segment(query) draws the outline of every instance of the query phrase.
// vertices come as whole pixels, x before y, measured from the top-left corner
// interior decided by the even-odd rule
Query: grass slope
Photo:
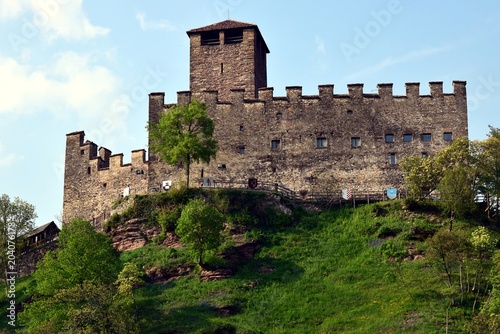
[[[446,310],[448,301],[443,292],[445,286],[442,279],[426,260],[394,261],[391,256],[409,256],[408,248],[415,254],[425,253],[425,238],[446,227],[446,220],[428,213],[412,212],[402,208],[403,202],[395,201],[366,205],[356,208],[342,208],[313,213],[295,207],[292,222],[262,203],[270,201],[265,195],[227,192],[210,195],[214,205],[224,209],[234,227],[246,230],[246,239],[258,240],[261,245],[255,257],[239,265],[234,276],[218,281],[201,282],[196,268],[188,275],[164,284],[148,283],[135,290],[135,300],[142,333],[401,333],[443,333],[445,329]],[[151,243],[145,247],[122,253],[122,262],[135,262],[141,267],[159,267],[164,268],[193,267],[194,263],[185,249],[170,249]],[[449,333],[465,333],[465,324],[471,320],[471,304],[465,303],[459,307],[451,307],[449,315]],[[25,288],[34,282],[29,278],[21,279],[18,288],[20,299],[26,299]],[[464,221],[454,223],[454,230],[470,231],[475,225]],[[215,266],[228,264],[213,257],[206,262]],[[149,206],[153,202],[163,203],[165,212],[165,199],[143,199]],[[148,208],[152,222],[156,214]],[[4,297],[0,302],[2,309],[7,304]],[[180,211],[171,207],[168,212]],[[119,223],[120,216],[114,222]]]
[[[402,212],[400,202],[369,205],[354,209],[347,208],[328,211],[317,214],[296,213],[294,225],[286,228],[267,228],[261,232],[264,245],[255,257],[238,268],[236,275],[226,280],[202,283],[197,276],[185,277],[163,285],[151,284],[136,290],[136,299],[144,333],[402,333],[444,333],[447,300],[439,292],[444,286],[436,272],[427,265],[425,260],[397,262],[387,260],[388,251],[406,252],[404,245],[411,244],[411,248],[425,247],[423,243],[412,239],[414,230],[435,231],[443,226],[440,221],[431,222],[426,216],[413,215],[409,218]],[[470,311],[466,308],[451,309],[450,333],[464,332],[464,323],[470,320]],[[392,234],[397,236],[379,240],[380,235]]]

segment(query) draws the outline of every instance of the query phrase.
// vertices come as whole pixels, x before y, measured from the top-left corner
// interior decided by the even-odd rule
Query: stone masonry
[[[202,177],[212,177],[217,181],[246,183],[251,177],[261,182],[279,184],[304,194],[322,191],[339,191],[343,188],[350,188],[357,192],[382,192],[388,188],[402,188],[402,176],[398,161],[407,154],[431,155],[449,145],[454,139],[468,136],[466,81],[453,81],[453,93],[443,93],[443,82],[430,82],[430,95],[420,95],[420,83],[406,83],[406,95],[394,96],[392,84],[379,84],[377,93],[364,94],[362,84],[348,84],[348,94],[335,94],[333,85],[319,85],[317,95],[303,96],[301,87],[286,87],[286,96],[274,96],[272,88],[267,87],[266,56],[269,50],[257,26],[230,20],[186,32],[190,39],[190,90],[177,93],[177,104],[188,103],[194,97],[207,104],[209,114],[216,123],[215,134],[219,147],[217,158],[207,165],[192,165],[192,186],[198,186]],[[146,161],[144,150],[133,151],[131,164],[123,164],[123,155],[111,155],[110,151],[84,139],[84,132],[75,132],[67,135],[63,221],[67,222],[73,217],[82,217],[100,225],[109,215],[112,203],[122,196],[126,187],[131,194],[143,194],[162,190],[162,183],[166,180],[177,182],[185,179],[180,168],[164,164],[150,153]],[[149,120],[154,122],[173,105],[164,102],[164,93],[157,92],[149,94]]]

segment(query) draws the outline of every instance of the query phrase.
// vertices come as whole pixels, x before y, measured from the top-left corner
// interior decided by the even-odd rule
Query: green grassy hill
[[[360,206],[356,208],[348,207],[319,210],[310,207],[306,210],[296,203],[287,202],[274,196],[253,192],[220,191],[209,193],[197,193],[225,213],[231,228],[230,236],[219,252],[208,258],[207,265],[212,271],[230,272],[227,278],[207,281],[200,279],[201,272],[194,264],[193,260],[183,248],[172,249],[159,245],[161,237],[144,247],[121,253],[122,262],[136,262],[147,272],[158,271],[172,273],[169,279],[161,281],[149,280],[134,293],[142,333],[416,333],[444,333],[448,311],[448,333],[466,333],[465,325],[471,321],[473,306],[473,294],[467,295],[462,302],[450,304],[450,296],[438,267],[430,263],[426,256],[427,240],[440,230],[448,228],[447,219],[439,216],[432,209],[409,210],[401,200]],[[148,216],[151,225],[161,221],[165,232],[173,228],[172,221],[179,212],[177,206],[188,200],[189,196],[180,198],[138,199],[142,206],[132,208],[120,216],[114,217],[111,227],[135,215]],[[478,225],[472,221],[455,221],[453,228],[455,233],[468,235]],[[232,258],[223,254],[230,254],[246,243],[254,246],[251,257]]]

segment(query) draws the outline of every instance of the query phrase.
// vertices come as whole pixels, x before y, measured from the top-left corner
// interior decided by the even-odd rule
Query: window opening
[[[395,153],[391,153],[390,156],[390,163],[391,165],[395,165],[396,163],[396,155]]]
[[[351,147],[353,148],[357,148],[361,146],[361,142],[360,137],[352,137],[351,140]]]
[[[388,143],[393,143],[394,141],[394,135],[392,134],[386,134],[385,137],[385,142]]]
[[[243,29],[233,29],[229,30],[226,30],[224,33],[224,44],[234,44],[241,43],[243,40]]]
[[[403,141],[406,142],[412,142],[413,140],[413,135],[411,134],[404,134],[403,137]]]
[[[453,140],[452,133],[453,132],[444,132],[443,137],[444,140],[447,141],[451,141]]]
[[[426,133],[422,134],[422,141],[425,142],[430,142],[431,140],[431,134],[429,133]]]
[[[217,31],[208,31],[210,32],[205,32],[201,34],[201,45],[218,45],[220,44],[219,37],[219,32]]]
[[[271,143],[271,150],[278,150],[280,145],[280,140],[272,140]]]
[[[327,146],[327,139],[324,137],[318,137],[317,140],[317,148],[326,148]]]

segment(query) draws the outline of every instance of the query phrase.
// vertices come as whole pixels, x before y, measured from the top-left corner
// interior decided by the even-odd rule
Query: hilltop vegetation
[[[135,217],[147,217],[145,224],[162,224],[164,233],[144,247],[118,254],[121,268],[131,264],[140,269],[141,280],[133,281],[134,275],[124,274],[108,278],[107,282],[115,280],[114,288],[102,289],[95,281],[93,286],[81,285],[97,296],[101,294],[113,301],[113,295],[120,295],[115,287],[126,287],[127,304],[104,303],[109,318],[118,317],[118,326],[133,318],[139,333],[443,333],[447,328],[450,333],[494,333],[498,301],[497,281],[499,260],[495,254],[497,234],[494,229],[481,227],[480,216],[454,220],[453,231],[449,231],[448,217],[441,214],[435,203],[391,201],[361,206],[325,209],[306,208],[273,195],[248,191],[204,191],[194,190],[138,197],[123,214],[115,216],[109,223],[110,229]],[[206,257],[204,267],[197,266],[197,258],[186,248],[168,248],[162,245],[163,238],[174,231],[183,207],[193,198],[202,199],[224,215],[226,223],[225,240],[217,250]],[[18,285],[20,300],[37,293],[39,282],[30,277]],[[99,327],[98,323],[86,324],[83,316],[73,329],[75,333],[83,333],[91,328],[99,328],[104,333],[114,333],[117,329]],[[89,299],[81,294],[76,296],[77,305],[83,306]],[[252,245],[250,255],[239,252],[245,245]],[[120,319],[115,311],[121,309],[130,319]],[[32,326],[34,333],[43,333]]]

